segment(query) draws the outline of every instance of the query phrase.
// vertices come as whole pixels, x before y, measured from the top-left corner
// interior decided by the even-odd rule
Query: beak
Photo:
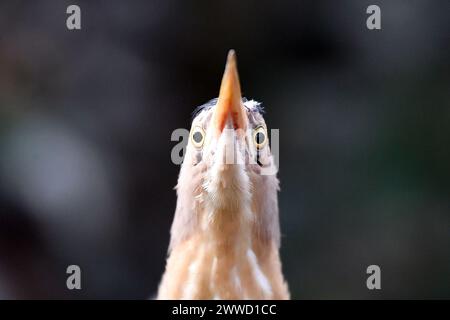
[[[244,133],[245,132],[248,120],[244,106],[242,102],[241,92],[236,60],[236,55],[234,50],[230,50],[228,54],[227,61],[221,85],[217,104],[212,117],[212,124],[215,129],[216,136],[220,136],[227,122],[230,116],[235,130],[241,129]]]

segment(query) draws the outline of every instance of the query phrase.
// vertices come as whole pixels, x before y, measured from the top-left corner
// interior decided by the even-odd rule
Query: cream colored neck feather
[[[289,298],[287,287],[283,279],[277,245],[272,242],[263,244],[252,236],[255,222],[256,213],[251,211],[251,188],[249,179],[244,169],[237,166],[230,166],[220,170],[237,170],[225,175],[207,177],[204,187],[207,191],[200,201],[202,205],[198,207],[197,214],[199,218],[200,227],[196,233],[173,249],[168,259],[165,273],[159,289],[158,299],[285,299]],[[221,172],[212,169],[211,172]]]

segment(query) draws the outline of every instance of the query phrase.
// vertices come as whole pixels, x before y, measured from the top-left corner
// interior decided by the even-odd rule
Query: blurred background
[[[283,269],[294,299],[450,298],[450,38],[449,1],[399,0],[275,3],[271,1],[76,1],[7,1],[0,2],[0,299],[31,298],[95,299],[108,298],[146,299],[155,295],[164,266],[176,200],[175,187],[179,167],[171,163],[171,132],[177,128],[189,128],[192,110],[197,106],[217,96],[228,48],[236,48],[244,96],[264,102],[268,127],[280,129],[280,209]],[[82,7],[82,31],[69,31],[66,27],[66,7],[72,3]],[[82,291],[66,289],[66,267],[72,263],[82,267]],[[372,4],[380,5],[382,30],[371,31],[366,28],[366,8]],[[381,267],[381,290],[366,289],[366,268],[373,263]]]

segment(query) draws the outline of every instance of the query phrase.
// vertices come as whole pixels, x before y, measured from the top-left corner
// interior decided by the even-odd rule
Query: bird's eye
[[[268,140],[267,137],[267,132],[264,126],[259,126],[254,130],[253,134],[253,138],[255,145],[258,148],[256,149],[261,149],[266,145]]]
[[[198,148],[202,147],[204,140],[205,135],[204,131],[201,127],[197,126],[192,130],[191,136],[191,140],[193,144],[196,148]]]

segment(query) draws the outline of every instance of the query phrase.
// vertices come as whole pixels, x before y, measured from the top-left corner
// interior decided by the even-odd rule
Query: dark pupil
[[[258,144],[262,144],[264,142],[265,138],[265,137],[264,133],[260,132],[259,131],[256,135],[256,143]]]
[[[193,140],[197,143],[200,143],[201,142],[203,137],[202,133],[198,132],[195,132],[193,136]]]

